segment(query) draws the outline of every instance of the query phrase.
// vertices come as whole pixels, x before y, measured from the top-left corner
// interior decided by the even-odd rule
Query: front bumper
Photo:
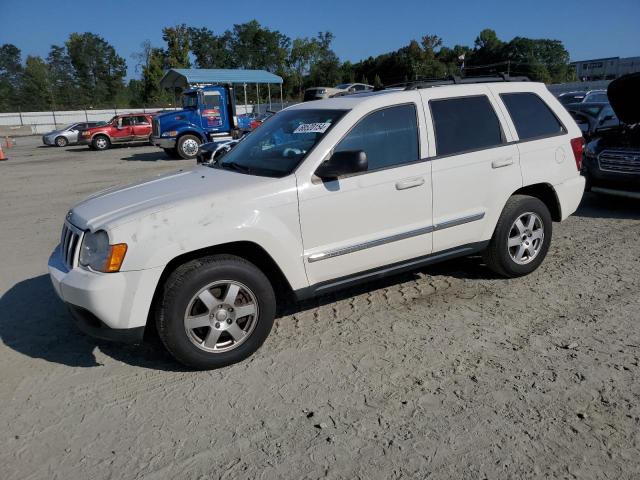
[[[637,198],[640,194],[640,174],[631,172],[616,172],[608,170],[602,170],[596,157],[589,155],[585,155],[583,165],[583,169],[582,173],[587,179],[588,188],[595,191],[601,191],[606,194],[615,191]]]
[[[43,136],[42,139],[42,141],[44,145],[53,146],[55,145],[55,139],[51,137]]]
[[[48,264],[49,273],[54,289],[59,297],[66,303],[80,329],[93,336],[111,340],[135,342],[141,341],[156,288],[162,272],[162,267],[144,270],[103,274],[90,271],[78,267],[70,269],[64,264],[59,245],[51,255]]]
[[[151,136],[150,139],[151,144],[158,147],[166,149],[172,149],[176,147],[176,137],[159,137]]]

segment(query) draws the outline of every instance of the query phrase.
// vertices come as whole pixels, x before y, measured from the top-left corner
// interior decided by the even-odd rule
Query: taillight
[[[581,171],[585,141],[583,137],[579,137],[573,139],[570,141],[575,160],[576,166],[579,172]]]

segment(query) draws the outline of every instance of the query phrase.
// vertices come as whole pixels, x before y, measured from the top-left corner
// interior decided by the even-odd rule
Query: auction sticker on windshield
[[[310,123],[308,124],[302,124],[297,127],[293,132],[294,134],[307,133],[324,133],[331,125],[331,123]]]

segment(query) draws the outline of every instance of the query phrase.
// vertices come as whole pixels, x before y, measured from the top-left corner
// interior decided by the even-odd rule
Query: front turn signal
[[[110,245],[110,251],[109,255],[105,264],[105,272],[108,273],[118,272],[120,269],[125,257],[127,250],[127,243],[119,243],[121,244]]]

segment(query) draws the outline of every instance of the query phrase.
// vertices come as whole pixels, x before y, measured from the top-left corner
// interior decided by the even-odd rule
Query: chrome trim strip
[[[394,235],[366,242],[319,253],[313,254],[307,257],[308,262],[310,263],[335,257],[382,245],[389,243],[406,239],[440,230],[457,226],[483,219],[486,213],[480,213],[444,222],[431,226],[425,227]]]

